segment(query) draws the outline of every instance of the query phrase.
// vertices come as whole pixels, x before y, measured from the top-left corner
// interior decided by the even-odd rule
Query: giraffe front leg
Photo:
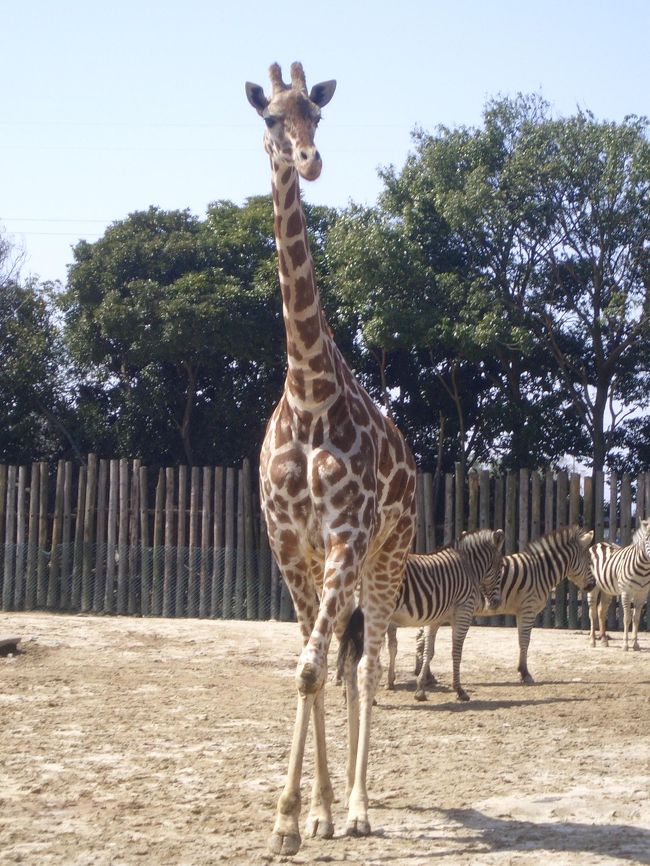
[[[269,843],[269,850],[275,855],[291,856],[297,853],[302,843],[299,828],[299,819],[301,806],[300,783],[306,736],[310,716],[315,697],[314,693],[304,694],[300,693],[298,699],[298,704],[291,749],[287,779],[282,793],[278,801],[275,824]]]
[[[325,732],[324,687],[315,696],[312,714],[315,746],[315,770],[310,809],[306,824],[306,834],[312,837],[332,838],[334,831],[331,808],[333,800],[333,793],[327,764]]]
[[[378,651],[374,660],[370,661],[364,648],[364,655],[357,666],[358,700],[357,746],[352,776],[353,780],[348,800],[348,816],[345,835],[358,836],[370,835],[371,830],[368,818],[368,800],[366,783],[371,715],[374,697],[380,674]],[[350,753],[350,764],[353,757]]]

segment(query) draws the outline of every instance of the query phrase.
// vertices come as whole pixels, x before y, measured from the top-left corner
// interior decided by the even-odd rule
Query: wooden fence
[[[241,468],[171,466],[154,472],[134,460],[99,460],[92,453],[84,466],[61,461],[55,467],[42,462],[20,467],[0,465],[0,609],[74,611],[141,615],[260,619],[293,617],[292,604],[270,552],[257,496],[257,480],[247,460]],[[494,477],[486,470],[465,474],[459,468],[442,478],[435,498],[435,478],[429,473],[418,474],[418,525],[414,549],[420,553],[451,542],[463,529],[504,528],[506,554],[524,548],[527,542],[557,527],[577,521],[594,530],[596,540],[609,539],[627,545],[638,522],[650,512],[650,472],[637,476],[582,476],[578,473],[521,470]],[[562,583],[539,619],[544,626],[587,628],[586,601],[571,582]],[[609,627],[620,627],[620,607],[612,605]],[[492,617],[493,624],[512,624],[512,618]],[[644,627],[650,627],[650,613],[646,613]]]

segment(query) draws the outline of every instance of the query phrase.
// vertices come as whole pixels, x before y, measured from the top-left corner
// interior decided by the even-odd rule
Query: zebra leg
[[[632,647],[634,651],[640,651],[640,647],[638,639],[638,633],[643,605],[643,600],[634,599],[633,627],[632,631],[633,643]]]
[[[608,647],[609,639],[606,630],[606,626],[607,614],[612,600],[611,596],[605,594],[601,594],[598,607],[598,611],[600,631],[600,639],[604,647]]]
[[[623,604],[624,622],[624,651],[629,651],[629,631],[631,623],[631,599],[627,592],[623,592],[621,596],[622,606]]]
[[[425,686],[429,682],[428,678],[431,676],[430,669],[430,662],[434,654],[435,646],[435,640],[438,628],[438,625],[430,625],[425,627],[424,632],[424,655],[421,669],[417,679],[415,699],[421,701],[427,701]]]
[[[418,676],[422,667],[422,663],[424,651],[424,628],[419,628],[416,634],[416,651],[414,669],[414,676]]]
[[[390,623],[387,630],[386,636],[388,649],[389,661],[387,676],[386,688],[389,690],[393,690],[395,681],[395,664],[398,644],[396,635],[397,631],[397,628],[394,624]]]
[[[595,648],[596,642],[596,624],[597,612],[600,609],[599,600],[600,595],[599,590],[595,589],[587,594],[588,601],[590,625],[590,638],[591,646]]]
[[[425,679],[422,685],[430,686],[434,686],[438,683],[435,675],[431,672],[430,664],[435,654],[435,642],[437,634],[438,626],[428,626],[423,629],[423,654],[426,643],[427,633],[430,642],[428,654],[424,655],[422,664],[424,668],[424,673]]]
[[[523,684],[534,684],[534,680],[528,669],[527,662],[527,656],[531,633],[535,617],[535,613],[531,614],[521,614],[517,616],[517,622],[519,645],[519,661],[518,670]]]
[[[474,603],[472,599],[471,606],[464,608],[457,612],[452,625],[452,654],[453,676],[452,684],[457,694],[457,701],[468,701],[471,699],[466,691],[462,688],[460,680],[460,666],[462,658],[462,652],[465,638],[471,623],[474,610]]]

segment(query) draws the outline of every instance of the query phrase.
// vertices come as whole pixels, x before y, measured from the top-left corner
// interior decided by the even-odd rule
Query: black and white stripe
[[[567,576],[581,589],[590,591],[594,586],[589,549],[593,539],[593,532],[586,532],[574,525],[553,531],[530,543],[523,552],[508,555],[503,558],[501,581],[501,603],[491,614],[511,614],[516,616],[519,642],[519,662],[518,669],[523,683],[534,683],[527,666],[527,656],[531,633],[537,614],[542,610],[551,591]],[[434,647],[430,645],[425,652],[419,678],[430,677],[429,663]],[[423,643],[421,637],[417,652]]]
[[[634,651],[639,649],[638,632],[642,610],[650,591],[650,520],[643,520],[636,531],[631,544],[623,548],[607,542],[599,542],[591,550],[592,568],[596,584],[595,588],[589,593],[590,633],[591,645],[595,646],[596,615],[598,614],[601,640],[605,646],[609,643],[606,631],[606,617],[609,606],[613,597],[620,595],[624,614],[624,650],[629,650],[629,630],[632,623]]]
[[[452,628],[453,685],[460,701],[470,700],[460,683],[460,666],[464,640],[475,613],[498,607],[502,556],[503,532],[484,529],[465,533],[453,545],[428,554],[412,554],[408,556],[403,580],[388,630],[389,667],[386,686],[393,689],[395,678],[395,659],[397,651],[396,631],[398,627],[427,625],[433,637],[441,625],[450,623]],[[424,679],[418,678],[416,699],[425,700]]]

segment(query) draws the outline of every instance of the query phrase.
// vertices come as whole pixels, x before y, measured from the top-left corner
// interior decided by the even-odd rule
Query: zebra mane
[[[525,552],[530,553],[544,553],[549,541],[562,546],[576,538],[581,531],[579,526],[574,525],[557,528],[557,529],[550,531],[539,538],[529,542],[525,548]]]
[[[650,520],[642,520],[635,532],[632,539],[632,545],[641,546],[645,545],[646,538],[650,529]]]
[[[462,536],[457,539],[454,546],[458,549],[459,546],[463,545],[463,542],[471,544],[474,542],[480,543],[488,540],[493,541],[494,531],[491,529],[482,528],[484,529],[479,529],[465,532]]]

